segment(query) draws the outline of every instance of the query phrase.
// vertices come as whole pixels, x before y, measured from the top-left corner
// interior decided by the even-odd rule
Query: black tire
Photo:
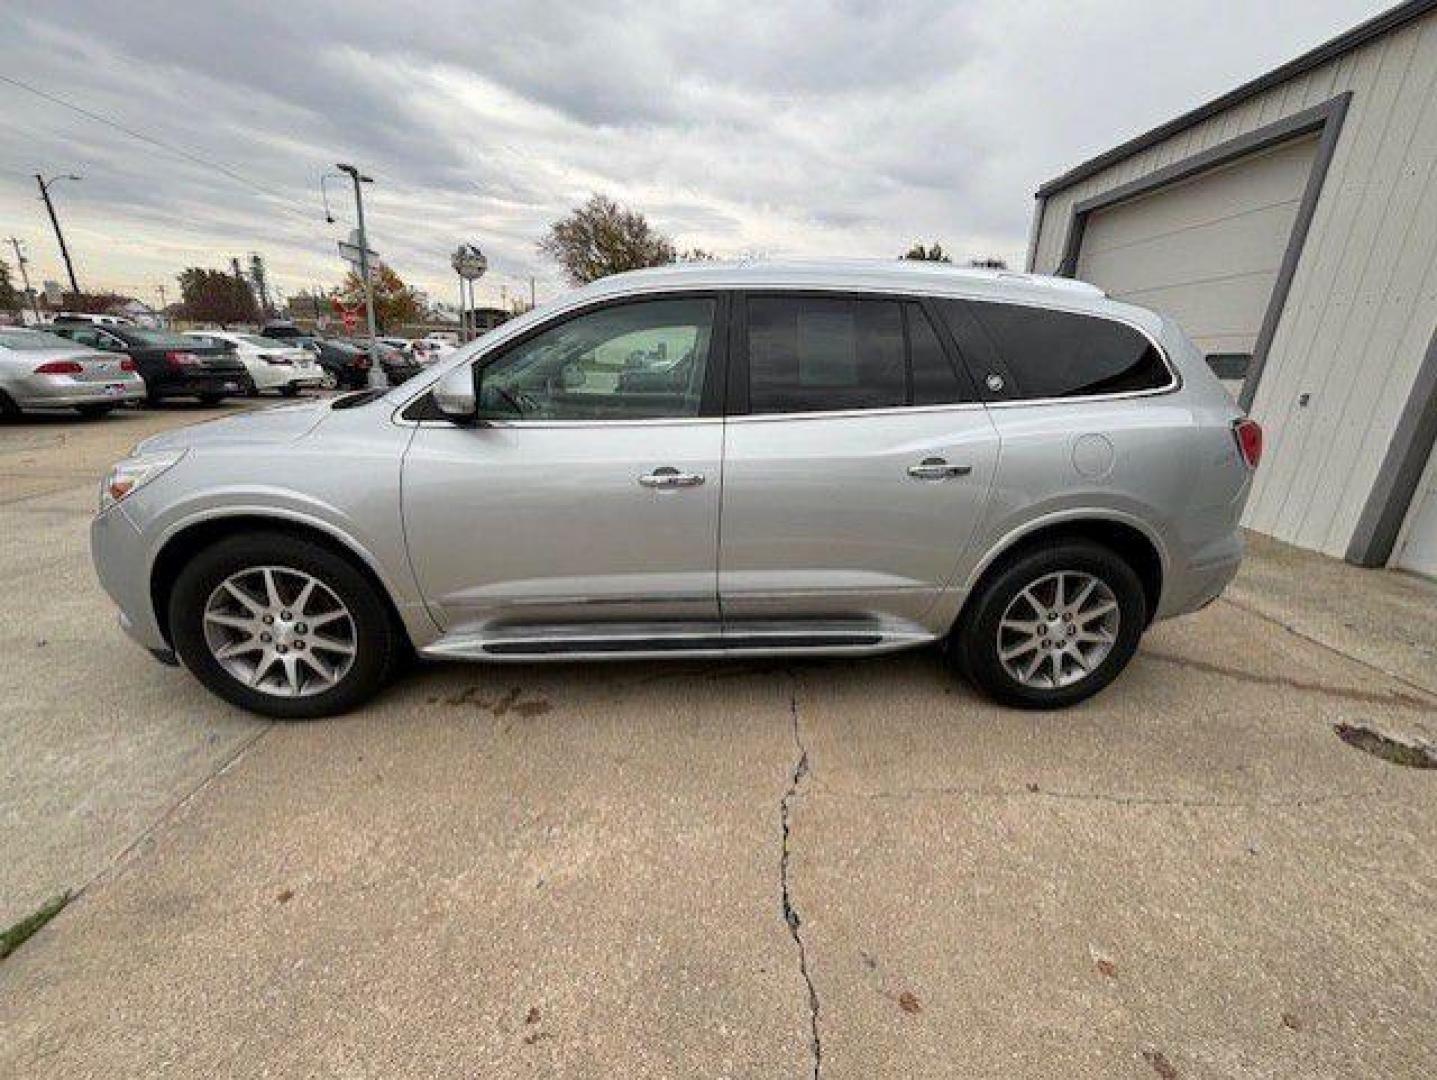
[[[280,719],[308,719],[342,714],[366,702],[384,686],[406,645],[383,599],[367,577],[348,559],[325,546],[289,535],[259,532],[224,539],[201,551],[181,570],[171,594],[168,611],[173,644],[184,666],[216,695],[248,711]],[[223,581],[245,569],[260,566],[288,567],[316,577],[344,603],[354,620],[356,652],[352,666],[331,689],[305,697],[286,697],[251,688],[232,675],[213,657],[203,631],[203,612],[210,596]]]
[[[108,404],[89,404],[76,407],[76,411],[82,418],[89,419],[97,419],[102,418],[112,412],[116,406]]]
[[[299,387],[292,385],[285,385],[279,389],[280,395],[285,398],[293,398],[297,396],[299,392]]]
[[[9,395],[4,391],[0,389],[0,418],[11,419],[20,417],[22,413],[20,409]]]
[[[1147,622],[1147,601],[1141,581],[1131,566],[1113,550],[1091,541],[1077,539],[1062,541],[1050,548],[1031,548],[1003,561],[980,582],[949,638],[949,654],[959,671],[981,691],[1002,704],[1031,709],[1054,709],[1073,705],[1098,693],[1120,674],[1135,653]],[[1088,674],[1065,686],[1045,687],[1028,685],[1009,673],[999,656],[999,625],[1010,603],[1028,586],[1057,571],[1090,574],[1112,590],[1118,606],[1118,624],[1111,650]]]
[[[203,405],[212,407],[222,402],[225,398],[225,394],[209,393],[197,395],[199,402]]]

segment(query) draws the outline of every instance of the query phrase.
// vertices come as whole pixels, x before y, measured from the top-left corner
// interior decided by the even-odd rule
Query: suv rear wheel
[[[333,715],[354,708],[375,694],[386,680],[400,651],[399,637],[380,594],[350,561],[321,545],[292,536],[258,533],[225,539],[200,552],[180,572],[171,595],[169,614],[173,642],[181,660],[212,692],[241,707],[270,717],[299,719]]]
[[[1030,708],[1057,708],[1080,702],[1106,687],[1126,666],[1136,650],[1147,620],[1146,599],[1142,584],[1132,567],[1112,550],[1091,541],[1070,540],[1049,548],[1035,548],[1013,558],[979,585],[950,641],[950,651],[959,668],[977,687],[1001,703]]]

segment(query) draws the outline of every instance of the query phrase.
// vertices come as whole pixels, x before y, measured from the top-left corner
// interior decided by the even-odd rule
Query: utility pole
[[[66,268],[73,293],[79,294],[80,290],[73,266],[53,204],[49,194],[49,187],[59,180],[64,179],[78,181],[83,178],[77,175],[67,174],[46,179],[38,172],[35,177],[54,229]]]
[[[167,328],[168,324],[166,292],[166,287],[162,284],[158,284],[156,289],[160,304],[157,321],[161,329]]]
[[[28,276],[27,266],[28,262],[22,251],[19,240],[12,236],[9,241],[14,250],[25,293],[29,298],[36,326],[41,325],[41,319],[38,303],[38,296],[31,288]]]
[[[360,273],[363,283],[366,303],[367,326],[370,348],[371,365],[369,379],[371,387],[382,386],[382,367],[379,362],[376,339],[377,335],[372,283],[370,275],[369,249],[362,198],[362,183],[373,183],[372,178],[362,175],[355,165],[337,162],[336,168],[350,176],[353,183],[356,205]]]
[[[535,277],[531,274],[529,279],[530,293],[530,310],[533,310],[536,306]]]

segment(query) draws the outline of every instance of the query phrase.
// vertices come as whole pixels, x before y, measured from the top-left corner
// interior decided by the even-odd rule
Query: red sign
[[[358,320],[358,313],[354,310],[347,309],[342,311],[341,319],[347,332],[352,332],[356,329]]]

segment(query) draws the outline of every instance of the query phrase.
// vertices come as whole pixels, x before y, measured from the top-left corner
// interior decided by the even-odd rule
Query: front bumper
[[[91,523],[91,554],[102,587],[120,609],[120,625],[130,637],[153,654],[170,653],[171,647],[160,627],[150,593],[149,557],[148,548],[141,534],[125,513],[122,504],[114,506],[97,516]]]

